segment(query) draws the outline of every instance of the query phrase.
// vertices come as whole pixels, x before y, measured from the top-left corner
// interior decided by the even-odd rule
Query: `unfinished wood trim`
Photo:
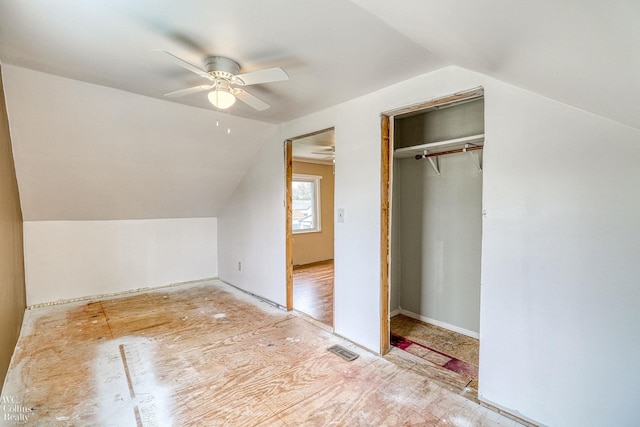
[[[469,90],[458,92],[454,94],[387,111],[381,114],[381,256],[380,299],[381,308],[380,313],[380,353],[384,355],[390,351],[389,301],[390,283],[390,227],[391,215],[390,206],[392,170],[393,142],[391,136],[394,116],[401,115],[454,103],[484,97],[484,87],[478,87]]]
[[[292,155],[292,145],[293,141],[290,139],[285,141],[285,167],[286,171],[285,176],[285,200],[286,222],[286,254],[285,258],[286,264],[286,307],[287,311],[293,310],[293,243],[292,220],[292,197],[291,193],[293,172]]]
[[[382,114],[381,119],[381,226],[381,260],[380,267],[381,271],[380,284],[380,354],[384,355],[390,351],[389,310],[390,252],[390,206],[391,182],[392,142],[390,136],[390,117]]]
[[[383,115],[390,117],[427,109],[461,101],[466,101],[484,96],[484,87],[479,87],[465,91],[464,91],[438,98],[428,101],[415,104],[384,112]]]
[[[320,134],[331,131],[334,131],[335,129],[334,127],[331,127],[308,133],[294,137],[289,138],[288,141],[295,141],[299,139],[303,139],[306,138]]]

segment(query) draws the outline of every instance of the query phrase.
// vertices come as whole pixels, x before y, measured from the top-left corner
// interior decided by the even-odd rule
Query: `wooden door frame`
[[[395,116],[414,112],[448,104],[484,97],[484,88],[479,87],[438,98],[381,113],[381,231],[380,306],[380,354],[384,355],[390,351],[390,296],[391,234],[392,197],[393,161],[393,128]]]
[[[292,139],[288,139],[284,141],[285,163],[285,200],[286,222],[286,252],[285,256],[286,268],[286,310],[289,311],[293,310],[293,244],[292,221],[292,197],[291,193],[292,189]]]
[[[293,167],[292,148],[294,141],[326,132],[331,131],[335,131],[335,127],[330,127],[325,129],[286,139],[284,142],[285,178],[285,196],[286,228],[285,232],[286,244],[285,252],[286,272],[286,307],[287,311],[293,310],[293,243],[292,220],[292,199],[291,190],[293,175]]]
[[[390,233],[391,215],[391,196],[393,153],[392,129],[389,127],[393,125],[392,115],[383,113],[381,116],[381,234],[380,247],[381,251],[380,284],[380,354],[383,355],[390,351],[390,260],[391,253],[390,248],[391,237]]]

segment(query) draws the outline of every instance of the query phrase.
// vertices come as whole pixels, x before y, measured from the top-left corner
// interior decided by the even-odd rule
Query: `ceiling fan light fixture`
[[[171,98],[176,98],[201,92],[208,91],[208,100],[218,109],[225,110],[234,105],[237,99],[259,112],[269,108],[268,104],[244,89],[233,87],[233,85],[246,86],[289,80],[289,75],[282,69],[277,67],[238,74],[241,66],[236,62],[229,58],[218,56],[210,56],[205,59],[205,69],[200,68],[168,52],[157,49],[151,49],[155,52],[160,53],[173,62],[191,72],[203,78],[207,79],[210,83],[206,85],[200,85],[168,93],[164,95]]]
[[[218,109],[227,109],[231,107],[236,102],[236,98],[227,88],[223,87],[219,87],[208,93],[208,97],[209,101]]]

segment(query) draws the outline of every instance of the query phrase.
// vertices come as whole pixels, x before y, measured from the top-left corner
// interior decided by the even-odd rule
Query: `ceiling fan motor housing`
[[[205,70],[214,77],[223,79],[230,80],[237,74],[239,73],[240,67],[238,63],[228,58],[219,56],[212,56],[205,59]]]

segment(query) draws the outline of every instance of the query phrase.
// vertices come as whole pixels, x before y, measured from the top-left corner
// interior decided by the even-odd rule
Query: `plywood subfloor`
[[[354,426],[414,425],[429,426],[514,426],[515,422],[451,392],[431,381],[361,349],[329,333],[302,317],[285,313],[218,281],[137,294],[120,298],[39,308],[27,311],[22,331],[2,394],[3,402],[12,402],[4,408],[4,424],[11,425],[22,416],[28,425],[67,426],[257,426],[345,425]],[[338,343],[361,355],[350,363],[325,349]]]
[[[420,373],[437,382],[450,390],[473,400],[477,400],[478,388],[479,344],[478,340],[455,332],[402,315],[398,315],[391,318],[390,326],[392,344],[397,348],[405,351],[422,360],[416,360],[416,368]]]
[[[295,266],[293,271],[294,283],[294,309],[306,314],[323,323],[329,326],[333,326],[334,286],[334,260],[328,260],[300,266]]]

